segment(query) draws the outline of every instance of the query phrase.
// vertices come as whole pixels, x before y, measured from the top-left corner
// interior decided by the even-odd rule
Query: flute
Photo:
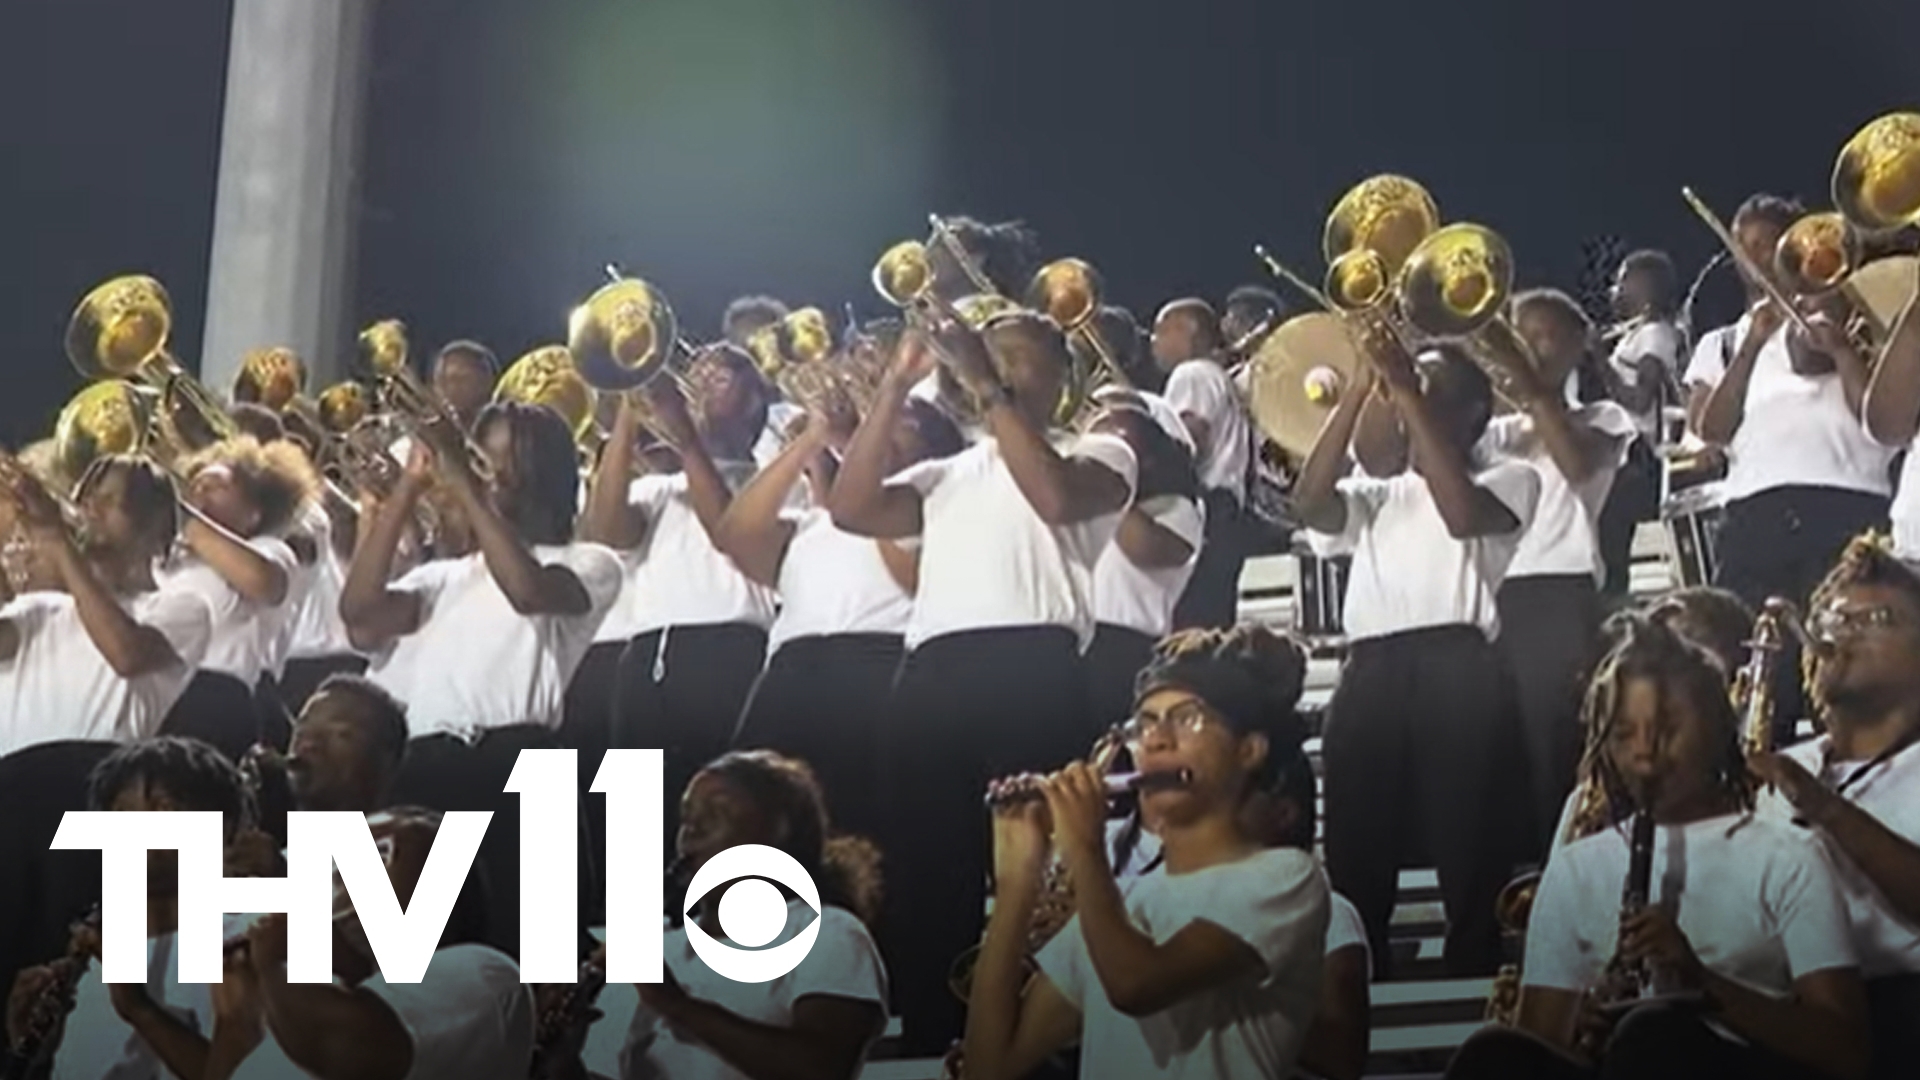
[[[1150,791],[1184,787],[1192,782],[1191,769],[1168,770],[1109,774],[1103,778],[1103,787],[1109,800]],[[1044,797],[1037,785],[1038,776],[1016,777],[1006,783],[1019,786],[999,787],[987,794],[985,804],[990,807],[1006,806],[1040,799]]]

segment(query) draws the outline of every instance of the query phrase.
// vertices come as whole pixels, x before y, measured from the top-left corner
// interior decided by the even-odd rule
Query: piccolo
[[[1103,786],[1108,799],[1115,799],[1148,791],[1186,787],[1192,780],[1191,769],[1169,770],[1109,774],[1103,778]],[[989,792],[984,803],[990,807],[1004,806],[1042,799],[1043,795],[1037,784],[1023,784]]]

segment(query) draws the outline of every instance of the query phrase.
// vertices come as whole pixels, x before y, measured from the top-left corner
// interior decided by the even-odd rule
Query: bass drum
[[[1670,567],[1676,587],[1698,587],[1712,584],[1717,574],[1717,538],[1725,502],[1724,490],[1721,482],[1710,482],[1685,489],[1670,496],[1661,509],[1661,518],[1668,539]]]

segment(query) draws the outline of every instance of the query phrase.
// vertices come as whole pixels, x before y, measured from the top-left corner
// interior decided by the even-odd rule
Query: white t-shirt
[[[298,528],[315,547],[316,556],[313,564],[300,567],[288,604],[293,616],[287,621],[288,640],[282,659],[305,659],[353,654],[345,625],[339,614],[339,603],[347,568],[333,546],[330,520],[324,508],[315,502]]]
[[[1196,462],[1202,488],[1229,490],[1237,500],[1244,502],[1246,478],[1252,451],[1251,428],[1245,401],[1222,366],[1213,359],[1197,358],[1178,364],[1169,375],[1163,396],[1176,412],[1205,419],[1209,429],[1209,446]]]
[[[1618,469],[1624,464],[1635,430],[1633,417],[1619,404],[1605,401],[1569,410],[1573,427],[1598,431],[1612,441],[1607,462],[1578,485],[1571,483],[1535,432],[1532,416],[1516,414],[1497,417],[1489,424],[1480,448],[1489,455],[1532,464],[1540,478],[1540,492],[1533,517],[1506,572],[1507,579],[1546,575],[1591,574],[1597,584],[1605,580],[1605,565],[1598,541],[1598,522]]]
[[[1001,456],[995,439],[987,436],[956,456],[917,463],[888,482],[914,487],[922,496],[923,536],[918,594],[905,639],[909,649],[941,635],[1000,627],[1062,626],[1074,631],[1084,649],[1093,628],[1091,595],[1093,566],[1119,526],[1121,510],[1071,525],[1051,527],[1033,510]],[[1130,491],[1136,480],[1137,462],[1125,440],[1102,434],[1055,437],[1055,447],[1066,455],[1093,461],[1123,477]]]
[[[775,609],[774,592],[749,580],[730,559],[716,549],[692,506],[685,473],[639,476],[629,487],[629,503],[643,511],[648,523],[647,538],[640,548],[623,554],[627,577],[616,603],[594,638],[595,642],[620,641],[668,627],[740,623],[767,628],[772,622]]]
[[[524,1080],[530,1068],[535,1036],[535,1018],[532,998],[513,959],[481,944],[451,946],[435,952],[423,979],[417,984],[389,984],[378,972],[360,985],[393,1009],[411,1038],[414,1059],[406,1080]]]
[[[877,540],[856,536],[834,527],[829,512],[817,507],[783,515],[795,530],[780,564],[777,581],[780,610],[769,633],[768,656],[773,655],[785,642],[802,637],[847,634],[904,634],[914,601],[886,569]]]
[[[109,664],[85,630],[72,597],[64,592],[33,592],[20,595],[0,608],[0,619],[13,623],[21,636],[17,654],[0,663],[0,757],[38,743],[66,740],[132,741],[155,734],[203,658],[210,636],[210,610],[199,594],[178,587],[147,592],[122,601],[134,620],[163,634],[178,658],[176,662],[134,679],[123,679]]]
[[[1124,900],[1133,925],[1162,944],[1196,921],[1210,922],[1248,944],[1264,962],[1265,975],[1195,995],[1151,1016],[1136,1018],[1120,1013],[1110,1002],[1091,961],[1077,915],[1036,957],[1041,971],[1081,1013],[1081,1076],[1100,1080],[1283,1077],[1293,1068],[1318,1005],[1330,905],[1325,877],[1312,854],[1295,849],[1267,849],[1239,861],[1174,876],[1162,870],[1137,878]]]
[[[1824,832],[1813,830],[1827,849],[1844,899],[1863,973],[1868,978],[1920,972],[1920,924],[1899,915],[1876,886]],[[1908,842],[1920,843],[1920,748],[1910,745],[1885,762],[1854,779],[1842,795]],[[1831,786],[1838,787],[1867,763],[1863,761],[1835,762],[1822,768],[1830,739],[1823,735],[1785,749],[1782,753]],[[1790,804],[1774,791],[1762,793],[1758,809],[1762,815],[1784,823],[1796,816]]]
[[[112,1004],[109,986],[103,982],[99,963],[91,964],[77,986],[74,1005],[52,1063],[51,1080],[172,1080],[172,1075],[142,1037],[118,1015]],[[176,935],[170,932],[147,939],[147,995],[167,1013],[201,1036],[211,1037],[213,1022],[210,984],[183,984],[179,982]]]
[[[414,737],[443,732],[466,735],[525,722],[555,728],[560,722],[565,689],[620,587],[621,567],[616,555],[598,544],[574,543],[562,546],[536,546],[531,553],[541,565],[562,565],[576,573],[589,599],[589,611],[573,616],[517,614],[478,554],[421,564],[392,585],[393,590],[417,594],[421,604],[420,629],[395,641],[372,660],[367,676],[406,703],[410,733]]]
[[[1204,509],[1192,499],[1168,494],[1141,501],[1137,508],[1155,523],[1190,544],[1192,552],[1184,562],[1172,567],[1142,568],[1128,557],[1117,541],[1109,543],[1097,559],[1093,574],[1092,594],[1095,622],[1139,631],[1157,639],[1171,630],[1174,609],[1193,573],[1204,538]]]
[[[1491,640],[1499,631],[1495,596],[1534,517],[1543,485],[1538,469],[1517,461],[1498,462],[1474,477],[1477,483],[1494,494],[1519,519],[1519,528],[1511,533],[1461,541],[1452,538],[1423,477],[1411,471],[1387,478],[1352,476],[1339,480],[1338,491],[1346,506],[1346,527],[1340,535],[1308,532],[1310,546],[1321,556],[1353,555],[1342,616],[1349,640],[1357,641],[1419,629],[1462,624],[1479,627]]]
[[[1816,971],[1857,966],[1844,904],[1825,853],[1801,829],[1750,815],[1729,815],[1656,830],[1650,902],[1668,909],[1706,968],[1759,992],[1781,997],[1791,994],[1793,980]],[[1560,850],[1548,865],[1531,912],[1523,984],[1578,992],[1595,985],[1616,951],[1622,893],[1630,859],[1628,831],[1624,825],[1578,840]]]
[[[1654,356],[1663,365],[1664,377],[1671,379],[1679,375],[1684,339],[1677,327],[1667,321],[1646,321],[1619,340],[1608,360],[1624,384],[1637,388],[1639,373],[1632,363],[1645,356]],[[1660,430],[1660,405],[1657,397],[1652,407],[1645,411],[1631,416],[1635,428],[1642,437],[1657,443]]]
[[[200,594],[212,613],[212,634],[199,668],[233,677],[252,688],[263,673],[280,671],[289,640],[285,623],[292,617],[299,569],[297,557],[284,541],[275,537],[257,537],[244,540],[244,544],[288,574],[288,593],[278,606],[247,600],[210,566],[184,550],[155,574],[163,589],[186,589]]]
[[[664,942],[664,964],[690,996],[719,1006],[746,1020],[775,1027],[791,1026],[796,1003],[807,997],[830,997],[872,1004],[884,1015],[888,997],[886,972],[877,947],[865,926],[847,910],[828,904],[817,914],[801,900],[789,902],[789,932],[819,918],[819,935],[807,957],[792,972],[765,983],[737,983],[715,974],[692,950],[684,928],[668,928]],[[590,1037],[581,1059],[591,1073],[628,1080],[747,1080],[747,1076],[724,1061],[712,1048],[682,1032],[643,1004],[636,1004],[622,1042]],[[609,1018],[594,1027],[620,1031],[611,992],[601,1003]],[[882,1034],[877,1023],[872,1037]]]
[[[1370,959],[1370,946],[1363,919],[1355,905],[1343,895],[1333,891],[1330,895],[1332,905],[1325,950],[1329,956],[1346,948],[1357,946],[1367,951]]]
[[[1831,487],[1885,496],[1891,492],[1889,468],[1894,452],[1875,443],[1847,402],[1840,375],[1803,376],[1792,371],[1785,326],[1761,348],[1748,386],[1742,422],[1727,448],[1728,466],[1725,488],[1728,500],[1739,500],[1783,485]],[[1743,316],[1729,334],[1709,334],[1696,350],[1686,376],[1687,384],[1715,387],[1747,334],[1748,318]]]

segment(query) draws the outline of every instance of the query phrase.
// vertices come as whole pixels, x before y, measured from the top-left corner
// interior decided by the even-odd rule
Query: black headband
[[[1146,698],[1159,691],[1172,689],[1185,691],[1198,697],[1223,718],[1237,733],[1244,734],[1263,730],[1271,710],[1270,696],[1250,670],[1241,664],[1223,663],[1211,658],[1195,656],[1156,661],[1142,671],[1136,682],[1134,702],[1136,710]]]

